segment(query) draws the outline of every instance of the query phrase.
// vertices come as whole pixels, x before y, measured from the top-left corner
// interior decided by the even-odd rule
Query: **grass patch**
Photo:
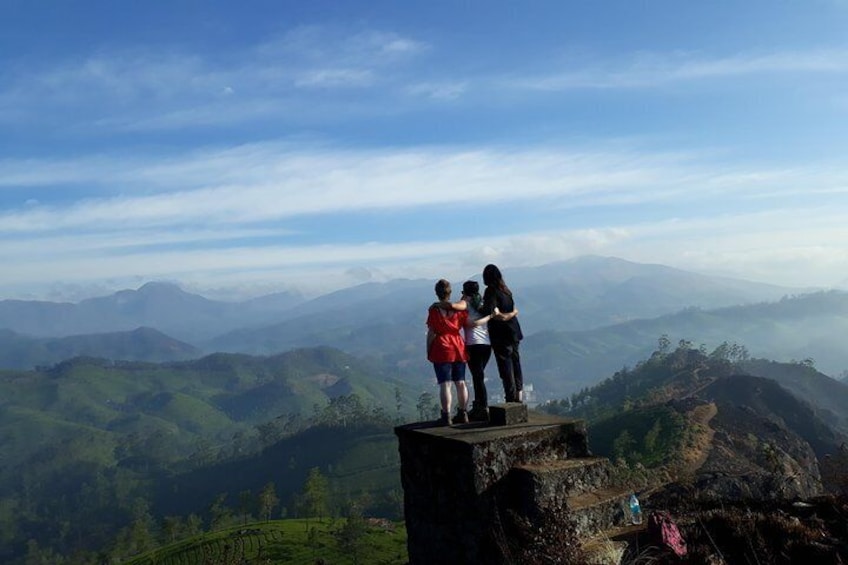
[[[278,563],[312,565],[318,558],[334,564],[359,563],[365,564],[400,565],[407,563],[406,532],[403,523],[372,520],[368,522],[355,554],[348,550],[341,549],[337,540],[337,533],[346,523],[345,519],[325,520],[288,519],[252,523],[191,537],[126,560],[125,565],[196,565],[240,563],[244,561],[251,563]]]

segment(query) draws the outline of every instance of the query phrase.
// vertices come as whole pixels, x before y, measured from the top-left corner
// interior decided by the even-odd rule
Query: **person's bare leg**
[[[467,410],[467,406],[469,397],[468,389],[465,381],[458,381],[455,383],[457,391],[457,407],[461,410]]]
[[[445,413],[450,414],[452,401],[451,384],[450,382],[444,382],[440,384],[440,396],[441,410]]]
[[[468,393],[468,389],[465,381],[455,381],[455,385],[457,390],[457,411],[454,423],[464,424],[469,422],[468,411],[467,413]]]

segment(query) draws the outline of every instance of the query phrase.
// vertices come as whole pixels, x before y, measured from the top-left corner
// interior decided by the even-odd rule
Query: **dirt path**
[[[716,431],[708,425],[718,411],[717,407],[713,402],[696,407],[691,413],[691,418],[696,430],[695,446],[684,451],[683,457],[684,461],[683,470],[684,473],[695,473],[706,461],[712,448],[713,438]]]

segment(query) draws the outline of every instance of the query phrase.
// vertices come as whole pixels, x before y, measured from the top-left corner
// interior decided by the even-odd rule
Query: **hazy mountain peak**
[[[178,284],[164,281],[151,281],[144,284],[137,289],[137,292],[142,294],[157,293],[161,293],[165,292],[187,294]]]

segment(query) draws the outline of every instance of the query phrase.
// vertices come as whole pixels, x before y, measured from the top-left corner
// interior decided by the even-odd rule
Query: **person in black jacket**
[[[493,315],[488,324],[489,335],[499,374],[503,384],[506,402],[522,402],[523,376],[520,362],[519,343],[523,338],[522,329],[516,316],[503,316],[514,311],[515,307],[512,293],[507,286],[499,269],[493,264],[488,264],[483,271],[483,281],[486,287],[480,312],[485,315]]]

